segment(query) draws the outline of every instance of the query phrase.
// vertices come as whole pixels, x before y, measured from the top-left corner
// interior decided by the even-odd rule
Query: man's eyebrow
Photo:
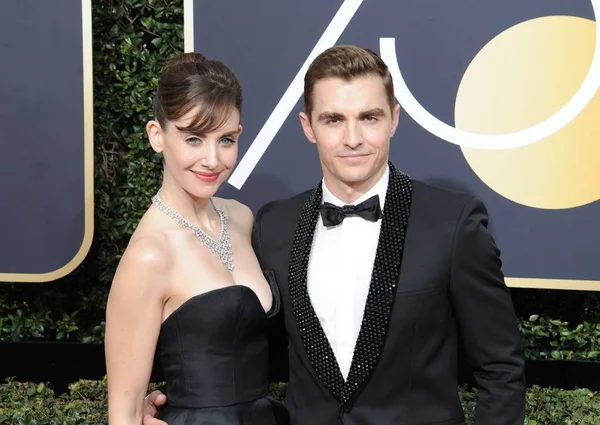
[[[385,111],[382,109],[378,107],[365,111],[360,113],[360,118],[363,118],[367,116],[382,117],[386,116],[385,115]]]
[[[328,120],[332,119],[336,119],[338,120],[343,118],[345,117],[341,114],[334,112],[329,112],[327,111],[322,113],[318,116],[318,120],[319,122]]]

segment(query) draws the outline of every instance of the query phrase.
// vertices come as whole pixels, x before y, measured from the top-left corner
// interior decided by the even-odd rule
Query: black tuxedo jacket
[[[484,205],[476,198],[439,189],[409,178],[390,165],[390,179],[369,292],[349,374],[345,382],[328,341],[312,307],[306,288],[307,265],[322,196],[320,187],[292,198],[267,204],[257,213],[253,235],[253,245],[266,276],[277,281],[281,296],[281,319],[285,326],[285,333],[274,330],[274,346],[284,347],[271,361],[287,361],[289,351],[289,383],[285,401],[294,425],[330,425],[334,424],[371,425],[457,425],[465,423],[457,389],[457,345],[462,342],[479,388],[476,417],[476,425],[523,425],[525,405],[524,361],[515,316],[509,292],[504,282],[498,249],[487,229],[488,217]],[[361,242],[356,240],[356,249],[361,250]]]

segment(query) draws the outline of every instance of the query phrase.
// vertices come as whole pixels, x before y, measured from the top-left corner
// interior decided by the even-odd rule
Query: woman
[[[169,424],[279,425],[287,423],[287,414],[282,406],[268,398],[266,321],[277,312],[276,286],[266,282],[251,246],[252,212],[239,202],[212,197],[233,168],[237,158],[242,98],[240,84],[230,69],[218,61],[208,60],[198,53],[182,54],[169,62],[161,75],[155,102],[155,119],[148,122],[146,129],[152,149],[163,155],[164,172],[162,185],[135,231],[117,269],[108,299],[106,327],[106,347],[109,423],[113,425],[142,424],[142,409],[157,345],[161,356],[167,387],[168,403],[159,416]]]

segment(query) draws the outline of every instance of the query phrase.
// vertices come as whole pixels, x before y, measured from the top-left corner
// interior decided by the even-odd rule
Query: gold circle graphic
[[[552,16],[526,21],[508,29],[491,40],[476,56],[467,69],[458,89],[455,110],[456,128],[484,134],[499,134],[526,129],[548,118],[568,102],[580,86],[590,67],[595,45],[595,22],[583,18],[563,16]],[[466,161],[482,181],[499,194],[513,201],[527,206],[546,209],[561,209],[581,206],[600,199],[600,90],[581,113],[570,123],[552,135],[534,144],[508,150],[490,150],[461,148]]]

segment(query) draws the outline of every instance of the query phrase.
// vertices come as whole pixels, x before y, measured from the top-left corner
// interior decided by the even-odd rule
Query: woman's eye
[[[227,145],[235,144],[236,143],[235,140],[229,137],[225,137],[220,140],[220,143]]]

